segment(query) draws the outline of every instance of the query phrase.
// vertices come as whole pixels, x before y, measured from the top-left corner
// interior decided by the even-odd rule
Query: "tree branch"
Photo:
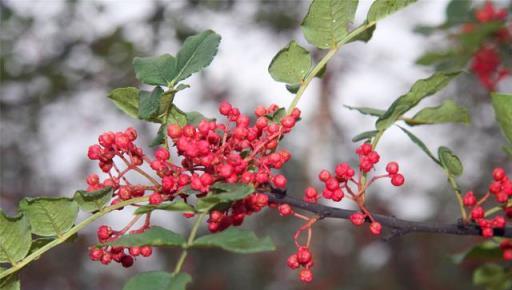
[[[461,219],[458,223],[449,224],[422,222],[417,222],[402,220],[395,217],[376,214],[373,217],[385,227],[391,229],[390,235],[384,238],[385,240],[411,233],[432,233],[458,235],[477,236],[481,236],[481,229],[476,223],[463,224]],[[276,189],[272,189],[270,193],[266,193],[269,197],[270,201],[278,203],[286,203],[294,207],[317,214],[322,218],[328,218],[349,219],[350,215],[358,211],[336,208],[319,204],[308,203],[300,199],[286,195],[286,192]],[[506,227],[503,229],[494,229],[494,236],[512,237],[512,227]],[[368,218],[365,222],[370,222]]]

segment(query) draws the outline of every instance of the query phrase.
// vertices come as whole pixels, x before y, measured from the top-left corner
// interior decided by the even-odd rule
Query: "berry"
[[[326,170],[322,170],[319,174],[319,179],[324,182],[325,182],[331,177],[330,173]]]
[[[124,255],[121,259],[121,263],[123,267],[127,268],[132,266],[134,262],[134,261],[133,257],[128,255]]]
[[[140,255],[141,251],[141,248],[136,246],[132,247],[130,247],[129,250],[129,254],[132,256],[136,256]]]
[[[393,175],[398,173],[399,169],[399,166],[397,162],[389,162],[386,166],[386,170],[389,174]]]
[[[495,168],[492,174],[495,181],[500,181],[507,176],[504,169],[502,168]]]
[[[463,198],[463,204],[467,207],[471,207],[475,205],[476,205],[477,201],[476,197],[475,197],[473,192],[470,191],[466,193]]]
[[[363,224],[364,224],[365,220],[365,215],[359,212],[355,212],[357,213],[353,213],[350,217],[350,220],[354,225],[359,226]]]
[[[149,203],[153,205],[157,205],[163,202],[163,197],[160,193],[156,192],[149,196]]]
[[[103,251],[103,250],[96,248],[91,248],[89,252],[89,258],[93,261],[99,261],[102,257],[104,252]]]
[[[483,218],[485,214],[485,213],[484,209],[480,206],[473,208],[473,210],[471,212],[471,216],[473,220],[477,220]]]
[[[106,240],[111,237],[113,233],[112,229],[109,226],[103,225],[97,229],[97,235],[99,240],[102,241]]]
[[[280,216],[288,216],[294,213],[294,212],[290,205],[286,204],[280,204],[278,208]]]
[[[287,180],[285,176],[280,174],[275,176],[274,177],[272,180],[273,184],[278,188],[284,189],[285,187],[286,189]]]
[[[300,272],[299,276],[300,280],[305,283],[309,283],[313,280],[313,276],[312,272],[308,269],[304,269]]]
[[[370,230],[372,234],[376,235],[380,235],[382,230],[382,225],[378,222],[372,222],[370,225]]]
[[[168,150],[162,147],[159,147],[155,153],[155,156],[158,160],[165,161],[169,159],[170,158],[170,154]]]
[[[152,250],[151,246],[142,246],[140,249],[140,254],[145,257],[147,257],[151,256],[152,252]]]
[[[301,265],[305,265],[311,261],[312,259],[312,255],[310,251],[307,247],[301,247],[298,249],[297,256],[297,260]]]
[[[300,265],[297,259],[297,255],[296,254],[292,254],[294,255],[289,256],[287,260],[287,266],[291,269],[295,269],[299,268]]]
[[[396,186],[400,186],[404,184],[405,180],[404,176],[401,174],[396,174],[391,177],[391,181],[392,185]]]

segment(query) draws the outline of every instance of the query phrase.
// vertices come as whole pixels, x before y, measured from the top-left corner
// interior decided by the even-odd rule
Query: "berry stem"
[[[134,170],[140,174],[145,177],[152,183],[156,186],[159,187],[160,185],[156,180],[143,170],[136,166],[131,165],[129,161],[125,158],[121,156],[120,156],[123,161],[125,162],[128,167]]]
[[[75,234],[99,218],[113,211],[126,206],[142,202],[145,202],[149,199],[146,195],[145,197],[139,197],[120,202],[111,206],[105,207],[76,225],[60,237],[59,237],[35,251],[16,264],[11,267],[0,273],[0,279],[5,277],[16,272],[34,260],[39,258],[43,254],[53,248],[63,243]]]
[[[205,215],[205,213],[201,213],[197,218],[194,223],[188,238],[187,243],[183,246],[183,250],[180,256],[173,272],[173,276],[174,275],[180,272],[182,268],[188,254],[188,248],[192,245],[197,234],[198,229],[201,222]]]
[[[457,199],[462,219],[466,222],[468,221],[468,216],[464,206],[462,195],[459,189],[459,187],[455,179],[455,177],[445,170],[445,172],[448,178],[449,183]]]

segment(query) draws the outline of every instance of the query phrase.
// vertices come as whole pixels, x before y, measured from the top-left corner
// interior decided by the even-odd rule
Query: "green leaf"
[[[127,247],[136,246],[142,246],[146,245],[155,246],[175,246],[179,247],[183,246],[186,242],[184,238],[180,235],[170,230],[157,226],[152,226],[151,228],[139,234],[129,234],[121,236],[120,238],[108,244],[116,247],[119,246]]]
[[[28,255],[29,253],[29,255],[43,247],[47,244],[55,240],[55,238],[49,237],[45,237],[41,238],[37,238],[32,240],[32,243]],[[70,240],[66,240],[67,242]]]
[[[140,96],[139,103],[139,107],[138,116],[140,119],[147,120],[155,119],[159,115],[160,105],[160,98],[164,93],[161,87],[155,87],[153,91],[150,93],[146,91],[140,91],[139,96]]]
[[[152,147],[152,148],[165,143],[165,139],[167,136],[167,124],[162,124],[157,132],[157,135],[154,137],[149,146]]]
[[[267,118],[273,122],[279,124],[283,117],[284,118],[286,115],[286,110],[284,107],[280,107],[282,108],[277,109],[274,113],[266,115]]]
[[[221,38],[218,34],[211,30],[206,31],[201,33],[187,38],[177,55],[177,63],[176,72],[173,77],[173,82],[176,83],[189,77],[191,74],[199,71],[210,64],[217,53]]]
[[[358,4],[358,0],[345,0],[341,1],[337,0],[313,0],[305,17],[301,25],[302,30],[307,41],[319,48],[335,48],[340,41],[346,36],[348,35],[348,26],[353,21]]]
[[[419,80],[412,86],[409,92],[395,100],[384,114],[380,116],[376,123],[376,128],[379,130],[384,130],[388,128],[405,113],[415,106],[426,97],[434,94],[442,89],[454,78],[459,75],[460,72],[438,72],[428,78]]]
[[[440,161],[436,158],[424,143],[424,142],[412,133],[404,128],[399,126],[398,126],[411,140],[413,142],[424,152],[436,163],[439,165],[441,165]]]
[[[173,104],[172,104],[169,110],[169,112],[167,116],[167,124],[176,124],[182,127],[188,124],[187,115],[187,114],[182,111],[179,109]]]
[[[416,114],[414,116],[412,119],[406,121],[407,124],[411,126],[418,125],[430,124],[451,123],[460,123],[469,124],[471,119],[468,110],[463,107],[458,106],[454,101],[450,100],[445,100],[440,106],[424,108]]]
[[[278,52],[276,56],[273,58],[268,70],[274,80],[290,84],[298,84],[304,79],[311,68],[312,64],[311,56],[309,52],[294,41],[291,41],[288,46]]]
[[[195,212],[194,208],[188,204],[183,201],[180,200],[172,202],[159,204],[160,205],[147,205],[139,207],[135,212],[136,215],[144,214],[150,212],[154,210],[163,210],[167,211],[186,212]]]
[[[229,228],[222,232],[203,236],[196,239],[193,243],[192,247],[219,247],[225,250],[232,252],[245,254],[276,250],[271,238],[267,237],[259,239],[252,231],[234,228]]]
[[[377,133],[380,131],[376,130],[371,130],[373,131],[366,131],[359,134],[352,138],[352,142],[356,142],[367,139],[370,139],[377,135]]]
[[[433,51],[427,52],[422,55],[417,59],[415,63],[419,65],[429,66],[432,65],[442,62],[450,61],[459,54],[459,53],[454,50],[449,50],[445,51]]]
[[[120,88],[112,90],[108,96],[108,98],[112,100],[115,105],[124,112],[130,116],[134,118],[138,118],[139,94],[139,90],[134,87],[128,87],[124,88]]]
[[[508,155],[509,158],[512,158],[512,146],[503,146],[503,148],[502,148],[504,152]]]
[[[510,270],[505,271],[504,267],[494,264],[485,264],[476,269],[473,274],[473,283],[477,285],[485,286],[489,290],[507,290],[512,288],[512,281],[511,277]]]
[[[299,84],[295,84],[289,85],[291,84],[286,84],[286,88],[290,93],[295,94],[297,93],[300,88],[300,85]]]
[[[383,115],[386,111],[384,110],[366,107],[354,107],[346,105],[343,106],[351,110],[356,110],[362,114],[365,115],[367,115],[379,117]]]
[[[148,272],[140,273],[129,279],[123,288],[123,290],[186,290],[186,285],[190,283],[192,279],[188,274],[182,272],[175,274],[171,274],[167,272],[159,272],[156,271],[152,272]]]
[[[452,256],[452,260],[455,264],[459,264],[467,260],[481,260],[498,259],[502,259],[502,252],[499,246],[496,242],[492,241],[486,241],[478,245],[463,253],[456,255]]]
[[[20,214],[15,217],[7,217],[4,212],[0,209],[0,263],[8,262],[12,264],[24,258],[29,252],[32,242],[30,228],[30,224],[27,218]]]
[[[446,20],[444,26],[450,27],[451,26],[468,22],[469,19],[471,2],[468,0],[451,0],[447,6],[446,11]]]
[[[24,198],[19,205],[20,209],[29,220],[30,222],[32,233],[41,236],[60,236],[67,232],[73,225],[77,217],[79,208],[77,202],[70,198],[58,197],[40,197],[36,198]]]
[[[20,282],[19,278],[17,274],[11,274],[4,278],[0,279],[0,290],[20,290]],[[0,273],[4,271],[5,269],[0,267]]]
[[[361,32],[357,34],[348,41],[348,43],[358,41],[362,41],[366,43],[371,39],[376,28],[376,24],[374,24],[365,29]],[[363,27],[368,25],[369,24],[368,21],[365,21],[360,27]],[[359,28],[358,26],[355,30]]]
[[[186,113],[187,123],[191,125],[196,126],[203,120],[205,119],[209,121],[216,120],[214,119],[205,117],[205,116],[198,112],[194,111],[192,112],[190,112]]]
[[[449,148],[442,146],[438,149],[438,157],[440,161],[442,166],[452,175],[456,176],[460,176],[463,172],[463,166],[460,160]]]
[[[416,1],[417,0],[375,0],[371,6],[368,13],[367,18],[367,22],[375,22],[399,10]]]
[[[154,57],[135,57],[133,61],[133,66],[136,74],[136,78],[140,81],[147,84],[152,85],[156,85],[167,86],[169,82],[171,82],[176,70],[176,60],[171,54],[165,54],[160,56]]]
[[[495,22],[482,23],[475,25],[472,31],[460,34],[459,37],[461,44],[467,50],[475,52],[475,50],[479,49],[483,41],[487,38],[495,34],[498,30],[502,28],[504,24],[500,21],[493,21]]]
[[[504,135],[510,144],[512,144],[512,95],[510,94],[496,93],[491,94],[492,98],[492,103],[495,111],[496,119],[499,124]]]
[[[252,185],[242,184],[231,184],[220,182],[218,182],[211,186],[212,192],[207,196],[199,199],[196,206],[196,210],[203,212],[207,211],[216,205],[222,203],[230,202],[242,199],[254,192],[254,188]]]
[[[113,191],[111,187],[106,187],[97,191],[89,192],[82,190],[76,191],[73,198],[78,204],[81,210],[88,212],[91,212],[99,210],[104,207],[105,204],[109,202],[113,195]]]

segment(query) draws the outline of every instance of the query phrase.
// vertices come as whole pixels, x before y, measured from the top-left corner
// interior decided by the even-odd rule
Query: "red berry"
[[[255,112],[254,112],[256,116],[260,117],[265,115],[266,114],[266,110],[264,106],[260,105],[256,107]]]
[[[272,180],[273,184],[278,188],[284,189],[285,187],[286,189],[287,180],[285,176],[280,174],[275,176],[274,176]]]
[[[87,184],[92,186],[94,185],[98,185],[99,183],[99,178],[97,174],[90,174],[87,178]]]
[[[310,283],[313,279],[313,275],[310,269],[304,269],[300,272],[299,276],[301,281],[305,283]]]
[[[219,105],[219,111],[222,115],[227,116],[229,115],[232,109],[232,106],[228,103],[224,101]]]
[[[484,217],[485,213],[484,209],[481,207],[480,206],[473,208],[473,210],[471,212],[472,219],[476,220],[480,219]]]
[[[100,261],[103,265],[108,265],[112,260],[112,255],[109,253],[104,253],[101,258]]]
[[[155,192],[149,196],[149,203],[153,205],[157,205],[163,202],[163,197],[160,193],[156,192]]]
[[[329,172],[326,170],[322,170],[319,174],[319,179],[324,182],[328,180],[331,176]]]
[[[224,216],[224,215],[221,211],[215,210],[213,210],[210,214],[210,221],[215,223],[219,223]]]
[[[123,267],[127,268],[132,266],[134,262],[134,261],[133,257],[128,255],[124,255],[121,259],[121,263]]]
[[[386,170],[388,173],[393,175],[398,173],[399,169],[399,166],[397,162],[389,162],[386,167]]]
[[[296,254],[292,254],[294,255],[289,256],[287,260],[287,266],[291,269],[297,269],[300,265],[297,259],[297,255]]]
[[[494,180],[499,181],[506,177],[506,173],[504,169],[502,168],[495,168],[492,173]]]
[[[165,161],[169,159],[170,155],[169,151],[165,148],[161,147],[160,148],[159,147],[155,153],[155,156],[158,160]]]
[[[101,225],[97,230],[97,235],[99,240],[102,241],[107,239],[110,238],[113,233],[111,227],[105,225]]]
[[[297,260],[301,265],[305,265],[311,261],[312,259],[312,255],[310,251],[307,247],[301,247],[298,249],[297,256]]]
[[[140,249],[140,254],[145,257],[147,257],[151,256],[152,252],[152,247],[150,246],[142,246]]]
[[[129,248],[129,254],[133,256],[137,256],[140,255],[141,251],[141,248],[137,246],[134,246]]]
[[[358,154],[364,155],[368,155],[369,153],[373,151],[372,145],[368,143],[363,143],[359,148],[359,152]]]
[[[391,177],[391,181],[392,185],[396,186],[400,186],[404,184],[405,180],[404,176],[401,174],[396,174]]]
[[[167,127],[167,132],[168,136],[174,139],[177,138],[181,137],[182,133],[182,129],[179,125],[175,124],[172,124]]]
[[[372,234],[376,235],[380,235],[382,230],[382,225],[378,222],[372,222],[370,225],[370,230]]]
[[[511,261],[512,259],[512,249],[508,249],[504,251],[503,252],[503,259],[506,261]]]
[[[490,238],[493,237],[494,233],[493,234],[493,229],[489,227],[484,227],[486,228],[482,228],[482,236],[486,238]]]
[[[291,116],[285,116],[281,121],[281,123],[283,126],[284,127],[289,129],[294,127],[296,121],[294,120],[296,119]]]
[[[293,214],[294,212],[290,205],[286,204],[280,204],[278,208],[280,216],[287,216]]]
[[[495,194],[499,193],[502,189],[502,187],[501,182],[497,181],[495,181],[491,183],[489,187],[489,191],[494,194]]]
[[[364,224],[365,220],[365,215],[359,212],[355,212],[357,213],[353,213],[350,217],[350,220],[354,225],[359,226],[363,224]]]
[[[476,197],[474,196],[473,192],[470,191],[466,193],[463,198],[463,204],[468,207],[470,207],[476,205],[477,201]]]
[[[95,248],[91,248],[89,252],[89,258],[93,261],[99,261],[103,255],[103,253],[104,253],[102,249]]]

